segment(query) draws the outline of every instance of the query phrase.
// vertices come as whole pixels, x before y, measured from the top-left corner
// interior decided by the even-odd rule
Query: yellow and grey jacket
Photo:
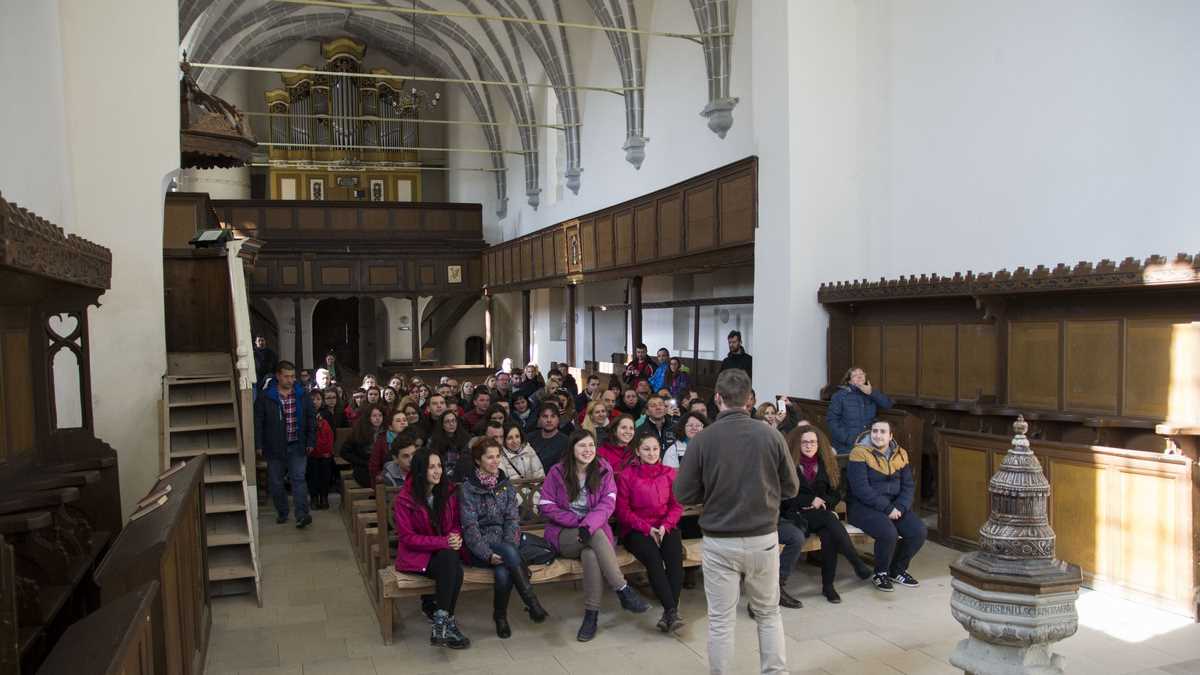
[[[885,453],[871,446],[868,434],[860,435],[850,453],[847,474],[850,492],[847,501],[850,508],[857,506],[888,513],[894,508],[904,513],[911,509],[915,491],[915,485],[907,451],[893,439]]]

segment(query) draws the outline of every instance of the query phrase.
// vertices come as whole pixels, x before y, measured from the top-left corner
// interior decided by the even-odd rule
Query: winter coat
[[[369,476],[373,484],[378,478],[382,472],[384,464],[389,460],[389,447],[391,440],[396,435],[389,430],[378,435],[372,445],[368,463]]]
[[[825,509],[831,511],[842,501],[845,483],[840,484],[838,488],[832,487],[824,461],[817,461],[817,472],[812,482],[807,481],[801,468],[797,465],[797,474],[799,481],[799,490],[796,497],[782,500],[780,510],[780,521],[791,521],[798,516],[803,517],[815,498],[820,497],[825,503]]]
[[[655,425],[649,417],[643,418],[637,428],[638,435],[648,432],[653,434],[659,441],[660,447],[660,451],[664,450],[671,446],[676,440],[676,433],[675,431],[678,418],[669,415],[664,417],[661,426]]]
[[[862,434],[850,454],[847,470],[847,475],[850,491],[847,503],[850,508],[866,508],[889,514],[894,507],[904,514],[911,509],[915,492],[915,485],[907,451],[894,440],[889,444],[890,456],[873,447],[870,442],[868,434]]]
[[[612,542],[614,537],[608,521],[616,509],[617,489],[613,470],[601,456],[592,461],[598,462],[601,473],[601,485],[599,489],[589,494],[587,502],[589,513],[583,517],[576,515],[570,508],[570,500],[566,486],[565,465],[561,463],[554,465],[547,475],[539,499],[539,512],[547,521],[544,536],[554,550],[558,550],[560,532],[564,529],[583,527],[594,535],[600,530]],[[573,475],[570,480],[578,480]]]
[[[619,474],[634,463],[637,457],[633,450],[627,447],[618,445],[615,438],[609,440],[599,448],[598,453],[600,457],[604,459],[613,470],[615,474]]]
[[[649,360],[639,361],[636,358],[625,366],[623,373],[623,380],[628,387],[635,387],[638,382],[642,380],[648,380],[654,374],[655,366]]]
[[[387,485],[393,487],[400,487],[404,485],[407,478],[407,474],[402,473],[400,468],[395,461],[388,461],[384,466],[380,476],[383,482]]]
[[[533,480],[545,478],[545,470],[532,446],[527,443],[516,453],[512,453],[505,447],[501,452],[501,460],[500,469],[512,480]]]
[[[666,373],[669,367],[669,362],[662,363],[660,362],[649,379],[649,383],[652,391],[656,392],[664,386],[664,381]]]
[[[333,457],[334,434],[332,427],[325,416],[316,416],[316,441],[309,456],[314,458],[325,459]]]
[[[850,452],[859,434],[875,420],[878,408],[890,408],[893,404],[890,398],[877,388],[873,388],[870,395],[865,394],[855,386],[846,384],[839,387],[832,397],[827,414],[827,422],[832,442],[838,453],[844,454]]]
[[[534,427],[537,417],[532,408],[527,408],[526,413],[522,416],[514,410],[510,411],[509,416],[510,420],[519,426],[522,430],[527,432]]]
[[[344,442],[340,454],[351,466],[355,482],[361,487],[373,487],[369,466],[372,444],[359,443],[352,437]]]
[[[492,553],[491,544],[503,543],[518,544],[520,531],[517,493],[506,475],[501,471],[496,487],[489,489],[482,484],[473,471],[462,484],[459,502],[461,528],[465,546],[479,561],[488,561]]]
[[[690,376],[687,372],[680,371],[675,374],[674,378],[667,387],[669,390],[672,398],[679,399],[683,397],[691,387]]]
[[[430,515],[423,502],[425,496],[415,497],[412,493],[412,482],[407,482],[397,494],[394,505],[394,521],[398,541],[395,559],[395,569],[402,572],[422,572],[426,570],[433,553],[449,548],[448,538],[451,533],[461,533],[458,499],[454,484],[449,485],[450,493],[443,515],[440,532],[435,533],[432,526]],[[465,562],[465,547],[458,552]]]
[[[746,372],[748,376],[752,376],[752,358],[743,348],[737,353],[730,352],[722,361],[719,372],[731,369],[740,369]]]
[[[284,459],[287,453],[288,439],[283,407],[278,390],[278,382],[273,380],[261,393],[254,402],[254,432],[256,448],[262,450],[265,458]],[[315,423],[315,413],[309,400],[303,391],[303,387],[297,382],[292,389],[295,402],[297,433],[297,443],[305,450],[313,447],[316,440]]]
[[[662,526],[668,532],[676,527],[684,509],[673,496],[672,487],[676,473],[675,469],[665,466],[660,462],[648,466],[639,461],[617,475],[617,496],[616,517],[621,537],[633,532],[649,535],[651,528]]]
[[[661,462],[666,466],[678,469],[681,462],[687,451],[688,441],[686,437],[680,437],[669,447],[663,451]]]

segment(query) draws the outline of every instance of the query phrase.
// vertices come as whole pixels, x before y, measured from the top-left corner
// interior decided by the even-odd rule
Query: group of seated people
[[[576,638],[586,642],[595,636],[605,586],[616,594],[622,609],[640,614],[650,607],[623,577],[615,548],[618,542],[642,564],[662,613],[656,627],[667,634],[685,625],[678,604],[684,581],[684,540],[702,536],[694,515],[686,517],[671,488],[690,441],[710,423],[709,405],[690,386],[653,388],[644,345],[624,373],[602,389],[598,375],[589,376],[582,391],[576,390],[569,372],[552,368],[543,379],[534,363],[517,373],[501,371],[478,386],[445,378],[432,388],[417,378],[392,377],[383,389],[368,374],[347,403],[335,387],[314,388],[310,395],[320,419],[318,437],[342,425],[353,429],[339,452],[351,465],[355,483],[372,489],[379,481],[400,488],[393,506],[396,537],[395,569],[433,578],[435,592],[422,597],[422,609],[433,625],[430,644],[460,649],[471,644],[454,619],[465,565],[491,568],[494,574],[493,622],[500,638],[512,636],[506,610],[514,587],[533,622],[548,618],[530,582],[529,561],[522,559],[522,536],[516,481],[541,481],[534,506],[545,524],[543,545],[559,556],[581,560],[584,616]],[[893,584],[918,585],[907,566],[925,540],[925,526],[912,508],[915,487],[907,452],[895,442],[889,422],[876,421],[856,436],[843,471],[833,444],[782,398],[775,402],[747,405],[748,413],[783,432],[799,477],[800,493],[781,502],[779,525],[781,606],[802,606],[785,587],[808,535],[820,537],[822,594],[830,603],[842,602],[834,585],[839,555],[848,559],[859,579],[871,579],[878,590],[891,592]],[[333,449],[314,449],[309,475],[314,508],[327,508]],[[848,521],[875,538],[875,567],[863,563],[835,509],[845,500]],[[688,381],[677,359],[659,353],[670,385]]]

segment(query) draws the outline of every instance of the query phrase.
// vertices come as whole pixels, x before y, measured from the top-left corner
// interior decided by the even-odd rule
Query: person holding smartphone
[[[891,408],[893,404],[890,398],[880,390],[873,388],[864,370],[859,367],[852,367],[847,372],[841,384],[832,397],[827,416],[827,421],[834,446],[839,454],[848,454],[854,446],[856,439],[876,418],[878,410]]]

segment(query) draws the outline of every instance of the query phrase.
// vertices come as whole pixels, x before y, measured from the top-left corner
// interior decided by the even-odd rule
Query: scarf
[[[489,490],[494,490],[497,484],[498,484],[499,474],[489,474],[480,469],[476,469],[476,475],[482,486]]]
[[[810,457],[803,454],[800,455],[800,462],[799,466],[807,482],[812,483],[815,479],[818,471],[818,467],[820,460],[820,455],[817,453]]]

